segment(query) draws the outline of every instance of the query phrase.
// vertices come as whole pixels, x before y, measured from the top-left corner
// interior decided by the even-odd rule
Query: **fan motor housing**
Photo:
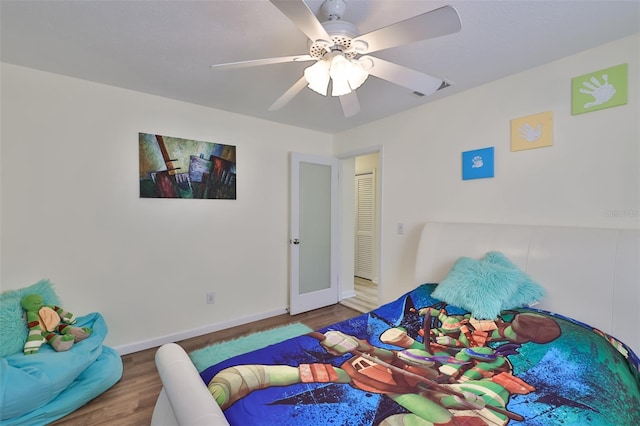
[[[315,58],[321,58],[327,53],[336,49],[344,52],[345,56],[351,58],[355,56],[356,52],[352,50],[352,40],[357,37],[359,33],[356,26],[346,21],[338,20],[332,20],[321,23],[331,37],[330,41],[321,40],[309,41],[309,55]]]

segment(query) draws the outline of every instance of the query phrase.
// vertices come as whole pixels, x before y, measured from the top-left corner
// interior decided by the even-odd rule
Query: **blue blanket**
[[[534,309],[519,309],[501,313],[493,330],[481,331],[486,326],[474,322],[466,312],[430,297],[435,285],[426,284],[371,312],[311,333],[223,361],[204,370],[201,375],[232,425],[299,425],[320,424],[353,425],[403,424],[534,425],[640,425],[640,385],[637,356],[627,347],[606,334],[566,317]]]

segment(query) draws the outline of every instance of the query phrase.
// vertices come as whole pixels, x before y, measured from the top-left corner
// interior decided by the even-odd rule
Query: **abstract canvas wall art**
[[[139,164],[140,198],[236,199],[236,147],[231,145],[213,143],[180,138],[144,133],[139,133]]]

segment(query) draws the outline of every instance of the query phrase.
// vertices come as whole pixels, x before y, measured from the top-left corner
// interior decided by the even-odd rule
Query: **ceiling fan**
[[[326,96],[331,81],[331,95],[339,97],[345,117],[353,116],[361,110],[355,90],[363,84],[369,75],[377,77],[407,88],[419,95],[429,95],[450,84],[446,81],[397,64],[368,55],[377,51],[457,32],[461,29],[461,22],[457,12],[452,6],[445,6],[361,35],[354,25],[341,19],[346,7],[344,0],[325,0],[320,10],[326,19],[322,24],[302,0],[270,0],[270,2],[289,18],[308,37],[309,53],[307,54],[211,65],[212,69],[222,70],[290,62],[316,61],[304,70],[304,75],[270,106],[271,111],[280,109],[307,86],[319,94]]]

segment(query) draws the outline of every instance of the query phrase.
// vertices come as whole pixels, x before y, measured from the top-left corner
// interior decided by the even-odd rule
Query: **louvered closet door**
[[[357,175],[355,181],[356,186],[355,190],[356,194],[356,211],[355,260],[355,275],[369,280],[373,279],[374,230],[375,182],[375,177],[374,173],[366,173],[368,174]]]

